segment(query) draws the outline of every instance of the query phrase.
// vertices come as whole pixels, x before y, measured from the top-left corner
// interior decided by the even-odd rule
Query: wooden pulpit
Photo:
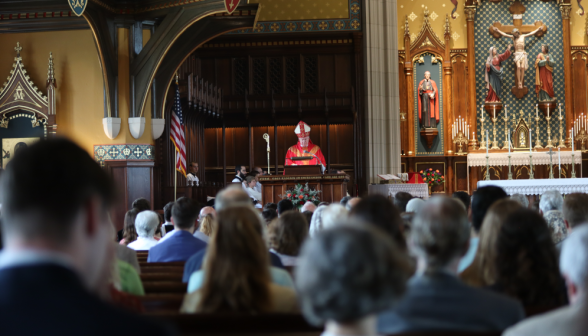
[[[324,175],[318,174],[312,175],[274,175],[258,176],[258,180],[262,185],[262,200],[263,204],[270,202],[277,204],[285,195],[287,190],[293,189],[296,184],[300,184],[305,185],[307,182],[311,189],[320,190],[320,200],[326,202],[339,202],[343,197],[347,196],[347,183],[345,174],[328,174]],[[311,167],[320,169],[320,166],[290,166],[293,167]]]
[[[284,169],[284,175],[322,175],[322,170],[320,165],[294,165],[292,166],[285,166]]]

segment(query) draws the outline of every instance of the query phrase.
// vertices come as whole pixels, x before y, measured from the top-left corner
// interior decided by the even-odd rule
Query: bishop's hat
[[[310,135],[310,131],[311,129],[309,125],[302,121],[300,121],[294,130],[298,138],[304,138],[309,136]]]

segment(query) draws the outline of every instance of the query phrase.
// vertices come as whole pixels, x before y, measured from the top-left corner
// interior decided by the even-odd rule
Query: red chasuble
[[[326,162],[319,146],[314,145],[309,138],[309,144],[306,149],[310,154],[303,153],[305,149],[301,147],[299,142],[295,145],[290,147],[287,152],[286,155],[285,165],[314,165],[321,164],[326,167]],[[320,162],[317,162],[317,158],[313,158],[312,160],[298,161],[293,161],[289,158],[295,157],[308,156],[312,156],[313,154],[317,156],[320,160]]]
[[[430,80],[431,83],[433,88],[434,88],[434,92],[431,90],[427,90],[423,91],[422,90],[423,94],[427,94],[434,93],[434,99],[430,99],[430,107],[429,111],[433,112],[435,118],[438,123],[439,121],[439,97],[438,90],[436,84],[433,80]],[[422,116],[421,109],[422,111],[421,105],[421,101],[420,96],[418,100],[417,98],[418,104],[418,114],[419,120],[422,124]],[[426,80],[424,79],[419,82],[417,89],[418,88],[419,91],[422,86],[422,82]]]

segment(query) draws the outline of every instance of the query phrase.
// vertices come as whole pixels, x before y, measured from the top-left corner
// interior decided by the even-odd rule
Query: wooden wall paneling
[[[232,166],[240,165],[244,165],[249,166],[249,154],[248,152],[249,148],[247,139],[248,139],[248,128],[232,128],[233,135],[234,153],[234,161]]]
[[[222,89],[223,94],[229,94],[233,91],[231,89],[233,84],[232,82],[233,80],[231,68],[232,67],[232,63],[230,58],[219,58],[221,59],[216,59],[217,63],[216,64],[216,81],[215,85]]]
[[[353,153],[354,152],[350,149],[354,147],[353,141],[353,137],[349,136],[353,131],[353,125],[337,125],[337,138],[338,154],[336,163],[340,164],[345,163],[353,164],[354,160]]]
[[[338,54],[334,56],[335,58],[335,64],[334,91],[339,92],[351,92],[352,82],[351,71],[348,70],[352,69],[351,59],[351,55],[347,54]]]
[[[559,3],[561,15],[562,32],[564,63],[564,69],[565,91],[567,94],[565,95],[566,119],[566,130],[573,128],[573,108],[569,108],[573,106],[572,89],[573,74],[571,61],[571,34],[570,17],[572,6],[570,1],[563,1]]]
[[[454,182],[453,186],[454,192],[459,191],[463,191],[468,192],[467,166],[467,161],[454,161]]]
[[[466,120],[468,119],[467,112],[468,103],[467,100],[467,80],[468,80],[466,71],[467,63],[467,59],[465,55],[461,54],[457,54],[452,56],[451,62],[453,75],[452,78],[451,88],[452,94],[452,107],[453,115],[447,133],[448,135],[452,123],[460,116]],[[451,142],[450,147],[455,152],[457,147]]]
[[[335,74],[336,70],[335,55],[327,54],[329,55],[318,55],[318,66],[320,75],[319,78],[319,92],[325,92],[326,89],[329,92],[335,92]]]
[[[218,145],[218,134],[219,129],[205,129],[205,138],[209,140],[206,145],[204,153],[206,165],[210,167],[210,166],[219,167],[221,166],[218,161],[220,155],[222,155],[221,149]],[[205,166],[200,166],[200,170],[203,171]]]
[[[572,82],[573,80],[572,93],[573,109],[567,109],[570,110],[566,114],[568,118],[573,118],[574,121],[576,117],[576,112],[585,113],[588,109],[588,105],[587,98],[588,100],[587,83],[588,78],[587,69],[587,54],[579,50],[572,55]]]

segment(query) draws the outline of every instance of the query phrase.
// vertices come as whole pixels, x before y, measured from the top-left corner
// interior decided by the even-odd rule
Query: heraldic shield
[[[240,1],[241,0],[224,0],[226,11],[227,9],[228,14],[232,14],[234,12],[238,5]]]
[[[89,0],[68,0],[70,6],[73,12],[78,16],[82,16],[83,13],[86,7]]]

